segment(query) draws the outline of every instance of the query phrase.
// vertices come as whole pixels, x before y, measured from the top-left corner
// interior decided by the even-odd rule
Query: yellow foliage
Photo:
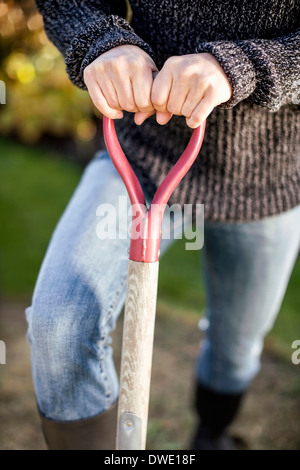
[[[72,85],[65,70],[65,65],[61,54],[48,39],[43,29],[42,17],[37,11],[33,0],[25,1],[20,7],[20,2],[12,0],[0,3],[0,19],[1,23],[0,34],[1,47],[0,60],[0,80],[4,80],[6,87],[6,104],[0,106],[0,134],[17,133],[20,139],[27,142],[37,142],[43,134],[73,137],[82,142],[89,142],[95,137],[96,129],[94,122],[94,110],[88,93]]]

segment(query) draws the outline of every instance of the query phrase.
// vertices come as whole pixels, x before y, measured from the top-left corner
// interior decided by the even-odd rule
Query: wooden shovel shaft
[[[189,143],[182,155],[160,185],[154,196],[149,210],[144,214],[146,223],[141,237],[131,239],[128,273],[122,348],[117,436],[117,449],[124,450],[141,450],[145,449],[151,373],[153,342],[157,291],[159,250],[161,219],[154,207],[166,205],[173,191],[187,172],[197,157],[203,140],[205,124],[194,130]],[[137,204],[143,214],[145,200],[142,188],[121,147],[114,128],[113,120],[103,117],[103,123],[104,137],[109,154],[127,189],[132,206]]]
[[[124,320],[120,381],[120,390],[118,412],[117,449],[122,450],[145,450],[146,438],[148,414],[151,373],[155,319],[159,262],[146,263],[129,260],[127,283],[127,290]]]

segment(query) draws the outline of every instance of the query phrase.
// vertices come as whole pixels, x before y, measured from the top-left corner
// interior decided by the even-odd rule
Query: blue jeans
[[[98,219],[95,214],[100,203],[118,204],[119,197],[128,195],[122,182],[106,152],[99,152],[87,167],[75,192],[53,235],[38,277],[31,306],[26,311],[28,326],[28,338],[32,346],[32,361],[33,377],[39,410],[48,418],[58,420],[73,420],[93,416],[106,410],[117,400],[119,384],[113,361],[110,334],[114,328],[124,303],[128,259],[129,237],[123,236],[112,239],[100,240],[96,234]],[[300,206],[288,212],[256,222],[237,224],[206,223],[204,248],[208,327],[196,363],[196,380],[216,391],[235,393],[245,390],[259,369],[260,357],[264,337],[272,326],[280,307],[299,248],[300,238]],[[124,235],[127,231],[127,214],[123,207],[118,215],[119,231]],[[172,241],[164,239],[161,245],[161,255]],[[183,230],[181,226],[174,230]]]

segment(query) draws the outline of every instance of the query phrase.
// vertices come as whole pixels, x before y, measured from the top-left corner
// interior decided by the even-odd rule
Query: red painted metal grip
[[[204,135],[205,127],[205,122],[200,126],[194,130],[188,145],[182,155],[159,186],[154,196],[149,210],[147,212],[143,191],[139,182],[126,157],[119,143],[116,133],[113,120],[103,117],[103,127],[104,137],[107,149],[110,156],[126,187],[131,203],[135,210],[135,217],[139,217],[141,224],[140,236],[136,238],[132,237],[131,241],[129,257],[132,260],[144,262],[153,262],[158,260],[159,256],[159,250],[162,218],[167,203],[173,191],[185,175],[197,157],[201,147]]]

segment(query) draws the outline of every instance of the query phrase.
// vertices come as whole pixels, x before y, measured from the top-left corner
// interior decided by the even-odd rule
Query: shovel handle
[[[125,308],[123,331],[120,385],[118,412],[117,443],[117,450],[145,450],[146,440],[151,374],[154,330],[155,324],[156,305],[159,261],[151,263],[146,263],[129,260],[127,282],[127,290]]]
[[[127,189],[132,205],[137,205],[142,215],[142,232],[140,237],[131,237],[127,282],[127,287],[123,331],[120,383],[116,448],[120,450],[145,450],[146,441],[153,345],[158,278],[160,233],[163,212],[171,194],[192,165],[200,150],[204,135],[205,123],[194,131],[187,147],[182,155],[160,185],[155,194],[149,210],[146,208],[144,196],[141,186],[127,159],[122,150],[117,138],[113,121],[104,116],[103,121],[104,136],[108,152]]]
[[[116,134],[113,120],[103,117],[103,130],[106,146],[109,154],[126,187],[132,206],[135,206],[136,213],[142,214],[144,218],[141,236],[131,238],[129,258],[136,261],[153,262],[159,260],[159,254],[160,236],[162,217],[167,203],[173,191],[180,182],[194,162],[198,155],[203,141],[205,128],[205,122],[193,131],[189,143],[181,156],[167,175],[158,188],[154,196],[150,207],[147,212],[146,208],[144,196],[142,188],[121,147]]]

